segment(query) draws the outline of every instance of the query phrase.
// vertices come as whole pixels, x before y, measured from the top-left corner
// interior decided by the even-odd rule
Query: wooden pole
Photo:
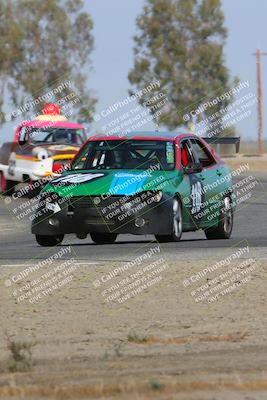
[[[257,60],[257,71],[258,91],[258,150],[259,156],[263,156],[264,155],[263,136],[264,118],[263,113],[263,96],[262,75],[262,51],[258,49],[256,54]]]

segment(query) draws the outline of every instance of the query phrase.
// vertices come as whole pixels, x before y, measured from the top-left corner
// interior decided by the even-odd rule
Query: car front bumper
[[[42,208],[37,210],[32,223],[32,233],[40,235],[79,234],[85,234],[95,232],[142,235],[147,234],[171,234],[173,227],[173,222],[172,199],[169,195],[164,194],[159,202],[151,201],[151,197],[142,202],[136,202],[137,195],[128,197],[126,202],[126,196],[111,196],[106,199],[96,196],[88,196],[76,198],[71,198],[60,205],[60,211],[56,207],[56,212]]]

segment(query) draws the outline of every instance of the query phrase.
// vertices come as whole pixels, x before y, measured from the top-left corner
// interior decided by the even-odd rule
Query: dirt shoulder
[[[142,263],[134,273],[141,268],[150,273],[156,268],[162,278],[138,292],[140,286],[135,286],[135,295],[119,304],[113,286],[126,287],[129,270],[110,277],[121,264],[105,264],[78,268],[73,273],[73,279],[65,285],[32,304],[24,300],[19,302],[18,293],[26,282],[3,286],[0,295],[1,306],[0,317],[1,334],[0,363],[1,370],[0,383],[0,398],[27,399],[99,398],[112,399],[215,399],[245,399],[265,399],[267,394],[266,292],[265,275],[267,264],[264,260],[254,265],[252,260],[245,264],[242,258],[236,262],[232,262],[208,275],[199,276],[199,271],[205,271],[212,263],[203,261],[198,263],[186,261],[170,262],[159,270],[159,264],[148,270],[148,263]],[[27,353],[23,360],[17,360],[10,348],[15,345],[30,343],[31,358]],[[236,289],[219,296],[217,300],[209,301],[217,293],[227,287],[224,281],[231,276],[232,282],[238,282]],[[10,268],[2,267],[2,278],[18,276],[22,268],[13,267],[10,274]],[[228,271],[238,266],[240,270],[251,269],[235,279]],[[200,297],[207,293],[204,287],[209,281],[214,290],[200,301]],[[221,287],[215,290],[215,280],[220,276]],[[252,278],[243,284],[239,284],[245,276]],[[107,294],[115,298],[107,302]],[[34,277],[27,277],[28,284]]]
[[[232,157],[227,157],[223,158],[226,163],[232,168],[235,169],[239,167],[240,165],[247,164],[249,165],[249,171],[258,172],[266,172],[267,170],[267,155],[263,156],[264,157],[249,156],[243,155],[241,154],[236,157],[230,158]]]

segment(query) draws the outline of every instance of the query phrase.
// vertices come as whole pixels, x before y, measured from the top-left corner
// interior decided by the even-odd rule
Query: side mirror
[[[23,140],[19,140],[18,143],[21,147],[22,146],[26,144],[27,142],[24,138]]]
[[[185,174],[199,173],[202,172],[203,168],[202,164],[200,163],[196,163],[192,164],[188,164],[190,165],[188,167],[184,167],[183,170]]]

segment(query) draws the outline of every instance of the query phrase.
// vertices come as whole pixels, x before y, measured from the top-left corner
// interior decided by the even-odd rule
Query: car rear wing
[[[224,136],[226,137],[210,137],[212,138],[207,137],[203,137],[204,140],[209,144],[234,144],[236,147],[236,153],[239,153],[240,145],[240,137],[230,137]]]

